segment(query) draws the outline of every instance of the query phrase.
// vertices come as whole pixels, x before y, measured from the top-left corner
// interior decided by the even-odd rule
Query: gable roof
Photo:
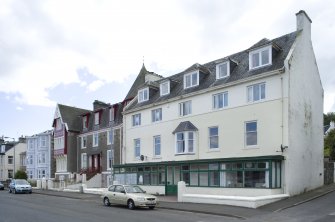
[[[84,113],[90,112],[89,110],[73,107],[61,104],[57,104],[63,123],[66,123],[68,127],[67,131],[68,130],[71,131],[75,131],[79,132],[81,130],[82,126],[81,115]]]
[[[126,107],[125,112],[129,111],[154,103],[160,102],[180,96],[186,95],[198,91],[221,85],[223,87],[227,84],[231,83],[267,72],[283,69],[284,65],[284,61],[288,54],[294,42],[299,31],[296,31],[271,40],[262,39],[251,47],[245,50],[201,65],[196,63],[182,72],[160,80],[157,82],[162,82],[165,80],[169,80],[177,83],[170,87],[170,94],[162,96],[161,97],[159,91],[151,96],[148,101],[139,103],[134,101]],[[272,44],[276,49],[281,48],[273,54],[272,65],[262,67],[257,69],[249,70],[249,52],[251,48],[258,47],[265,44]],[[183,82],[183,78],[184,74],[188,73],[195,68],[198,69],[199,73],[204,75],[199,75],[199,86],[184,89]],[[221,79],[216,80],[216,65],[220,62],[227,61],[229,60],[235,64],[229,76]],[[138,91],[134,89],[136,93]]]

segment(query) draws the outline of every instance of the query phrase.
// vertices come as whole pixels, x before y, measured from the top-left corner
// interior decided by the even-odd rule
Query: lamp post
[[[13,144],[13,153],[14,153],[13,156],[13,162],[14,164],[13,167],[14,165],[13,170],[13,178],[15,175],[15,144]],[[9,137],[4,137],[2,138],[9,139],[13,139],[13,143],[15,142],[15,138]]]

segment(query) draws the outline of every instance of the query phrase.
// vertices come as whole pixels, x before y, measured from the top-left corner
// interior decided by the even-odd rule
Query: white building
[[[253,197],[281,195],[295,195],[323,185],[323,90],[311,41],[311,20],[303,10],[296,14],[298,30],[271,40],[263,39],[248,49],[205,64],[195,64],[178,74],[152,81],[147,80],[138,86],[138,94],[125,109],[123,123],[124,129],[123,164],[114,167],[115,179],[120,182],[147,185],[148,191],[166,194],[176,194],[178,181],[186,182],[185,193],[198,195],[193,201],[201,202],[201,195],[211,195]],[[220,203],[239,205],[226,200]]]
[[[14,178],[15,174],[18,170],[24,170],[25,164],[24,160],[23,162],[21,158],[21,157],[27,149],[25,138],[21,137],[20,137],[18,141],[8,142],[4,143],[1,145],[0,166],[0,181],[3,181]]]
[[[26,156],[27,160],[26,165],[26,170],[28,179],[33,179],[48,178],[53,177],[52,172],[52,157],[53,153],[51,152],[53,147],[52,138],[53,134],[53,130],[49,130],[42,133],[36,134],[30,137],[26,137],[27,143],[27,151]]]

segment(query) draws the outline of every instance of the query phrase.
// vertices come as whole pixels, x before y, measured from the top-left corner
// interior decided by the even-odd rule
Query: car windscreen
[[[27,181],[23,180],[17,180],[16,183],[18,185],[28,185],[29,183]]]

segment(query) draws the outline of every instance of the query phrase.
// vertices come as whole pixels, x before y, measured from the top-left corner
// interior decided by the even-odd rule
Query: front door
[[[167,166],[166,169],[166,177],[165,194],[168,195],[177,195],[178,191],[178,183],[180,180],[180,166]]]

